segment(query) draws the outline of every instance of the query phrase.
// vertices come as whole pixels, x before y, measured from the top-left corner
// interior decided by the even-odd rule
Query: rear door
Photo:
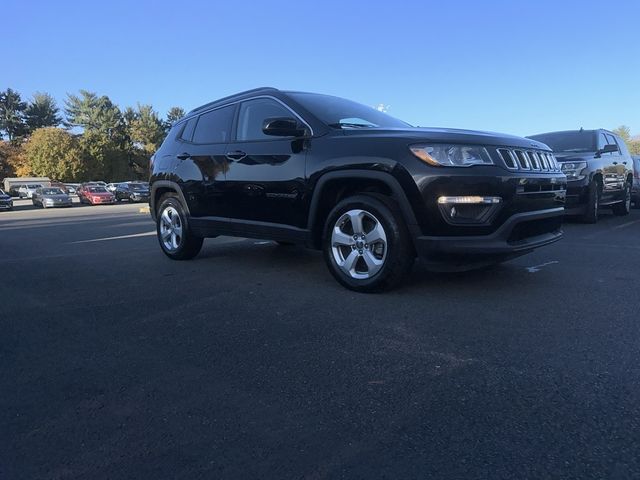
[[[302,199],[305,187],[305,157],[304,140],[288,137],[277,137],[265,135],[262,130],[265,119],[277,117],[300,118],[297,114],[276,99],[269,97],[261,97],[242,102],[238,110],[234,140],[227,145],[227,154],[228,168],[226,172],[226,179],[230,202],[229,216],[240,220],[284,225],[305,228],[306,224]]]
[[[613,187],[614,191],[621,195],[624,189],[627,167],[625,163],[627,161],[624,157],[615,136],[607,133],[606,136],[609,144],[617,146],[617,152],[613,152],[611,158],[611,170],[615,178],[615,186]]]
[[[192,216],[197,217],[207,216],[214,217],[227,217],[227,203],[224,193],[224,182],[228,164],[225,155],[227,151],[226,146],[230,139],[233,120],[236,108],[236,104],[213,109],[189,120],[186,124],[178,140],[180,145],[177,153],[178,163],[174,171],[176,180],[180,183]]]

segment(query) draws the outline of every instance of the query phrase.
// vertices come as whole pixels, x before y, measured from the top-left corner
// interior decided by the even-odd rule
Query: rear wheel
[[[188,220],[185,210],[178,198],[175,194],[165,194],[160,200],[156,223],[157,225],[157,235],[162,250],[169,257],[176,260],[185,260],[193,258],[200,252],[203,242],[203,238],[195,235],[190,231]]]
[[[404,279],[413,265],[415,257],[408,232],[397,207],[392,200],[385,200],[366,195],[357,195],[341,201],[330,213],[325,226],[323,243],[324,257],[330,271],[339,283],[352,290],[362,292],[377,292],[391,289]]]
[[[581,218],[584,223],[588,223],[593,224],[597,223],[599,213],[601,192],[600,185],[598,181],[594,179],[589,185],[588,199],[586,211]]]
[[[614,215],[620,216],[624,216],[629,214],[631,209],[631,187],[629,183],[626,183],[624,192],[623,197],[623,201],[614,205],[612,208]]]

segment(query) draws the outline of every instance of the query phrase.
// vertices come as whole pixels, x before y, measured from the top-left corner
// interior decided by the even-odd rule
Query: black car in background
[[[172,259],[190,259],[199,253],[204,238],[225,235],[271,239],[283,243],[300,243],[322,250],[330,272],[344,287],[359,291],[380,291],[391,287],[406,277],[417,254],[435,268],[464,268],[504,261],[561,239],[566,180],[547,145],[520,137],[473,131],[416,128],[365,105],[331,96],[263,88],[231,96],[197,108],[175,124],[151,162],[151,214],[156,221],[159,243],[164,253]]]
[[[131,202],[143,202],[147,203],[149,200],[149,196],[150,192],[148,183],[140,182],[127,182],[125,183],[120,183],[115,185],[115,189],[113,191],[117,201],[125,200]]]
[[[1,188],[0,190],[0,210],[11,210],[13,207],[13,200],[10,195],[6,194]]]
[[[630,212],[633,180],[633,161],[623,139],[612,132],[603,129],[589,130],[579,130],[552,132],[529,136],[528,138],[548,145],[553,151],[567,178],[566,215],[579,215],[585,223],[596,223],[601,207],[610,207],[615,215],[626,215]]]

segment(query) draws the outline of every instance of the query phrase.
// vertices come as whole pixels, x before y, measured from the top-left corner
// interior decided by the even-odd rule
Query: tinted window
[[[326,124],[335,128],[368,128],[375,127],[398,128],[406,128],[411,125],[392,117],[371,107],[348,100],[336,97],[326,95],[306,93],[290,93],[289,95],[296,101]]]
[[[606,136],[609,144],[617,146],[619,151],[619,148],[616,141],[612,135],[608,134]],[[615,152],[614,153],[615,155]]]
[[[596,137],[593,131],[568,131],[564,132],[557,132],[535,135],[527,137],[546,144],[555,152],[594,152],[596,149],[595,141]]]
[[[193,136],[194,129],[197,121],[197,117],[193,117],[186,122],[182,131],[180,138],[186,141],[190,142]]]
[[[266,135],[262,132],[264,120],[268,118],[279,117],[294,117],[293,113],[275,100],[265,98],[263,99],[257,99],[242,103],[238,120],[237,137],[238,141],[269,139],[274,141],[274,137]]]
[[[233,115],[235,106],[228,106],[211,111],[200,116],[197,123],[193,137],[193,142],[202,144],[215,143],[223,143],[229,141]]]
[[[597,148],[601,149],[605,147],[608,143],[608,142],[605,135],[602,133],[600,133],[599,136],[598,143],[599,147]]]

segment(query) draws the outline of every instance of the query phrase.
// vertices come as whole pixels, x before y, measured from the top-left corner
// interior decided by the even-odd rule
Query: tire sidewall
[[[167,197],[161,202],[156,219],[156,229],[158,241],[163,252],[168,256],[172,258],[180,258],[180,252],[184,249],[186,242],[186,237],[188,234],[188,224],[185,212],[179,200],[175,197]],[[161,218],[163,211],[169,207],[173,207],[178,212],[183,230],[183,234],[181,238],[179,247],[174,251],[170,251],[166,249],[162,241],[160,232]]]
[[[324,229],[323,238],[323,253],[330,272],[338,282],[349,289],[363,292],[376,291],[384,288],[384,284],[393,266],[397,262],[400,255],[410,255],[403,245],[403,225],[399,223],[392,209],[376,198],[365,195],[358,195],[346,199],[336,205],[327,218]],[[332,232],[336,222],[345,212],[355,209],[364,210],[375,216],[384,229],[387,240],[387,251],[384,265],[373,277],[361,280],[350,277],[341,270],[333,257],[332,248]]]

